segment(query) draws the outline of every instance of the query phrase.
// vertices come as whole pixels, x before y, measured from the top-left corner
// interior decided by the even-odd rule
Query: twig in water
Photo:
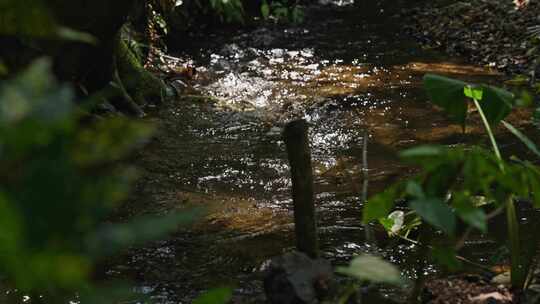
[[[368,165],[367,153],[368,149],[368,143],[369,133],[366,128],[364,132],[363,141],[362,162],[362,166],[363,182],[362,187],[361,198],[362,204],[367,203],[369,178]],[[375,240],[374,238],[374,234],[369,224],[366,224],[364,228],[365,230],[365,239],[368,244],[374,244]]]

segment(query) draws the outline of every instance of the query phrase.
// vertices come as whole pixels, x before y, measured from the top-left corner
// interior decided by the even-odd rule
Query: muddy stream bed
[[[126,217],[145,213],[158,214],[194,207],[204,207],[207,213],[192,226],[141,248],[134,248],[114,260],[106,275],[111,278],[128,278],[136,282],[138,292],[151,295],[159,303],[188,303],[206,289],[219,286],[233,286],[237,303],[264,302],[260,271],[270,258],[294,248],[289,172],[281,131],[285,123],[293,118],[303,117],[309,122],[322,255],[336,264],[344,264],[354,255],[365,251],[360,202],[362,150],[364,140],[368,140],[369,194],[375,193],[399,178],[412,173],[411,169],[401,165],[396,156],[397,151],[416,144],[432,142],[450,144],[469,140],[481,129],[473,124],[465,136],[427,103],[427,98],[420,87],[423,73],[434,72],[472,81],[495,82],[501,77],[496,72],[464,64],[457,58],[448,58],[441,54],[422,50],[411,40],[400,33],[400,20],[392,17],[404,2],[370,1],[374,3],[354,7],[343,2],[307,8],[305,22],[297,26],[267,26],[249,30],[216,32],[210,36],[194,37],[190,49],[174,55],[195,66],[198,73],[192,84],[194,93],[170,102],[151,113],[149,119],[158,125],[157,137],[135,158],[143,176],[122,213]],[[414,278],[415,274],[407,258],[415,247],[404,243],[382,253],[387,259],[399,265],[405,275]],[[482,262],[495,245],[488,240],[470,241],[465,250],[469,258]]]

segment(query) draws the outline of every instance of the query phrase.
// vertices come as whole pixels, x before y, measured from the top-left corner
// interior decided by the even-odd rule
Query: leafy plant
[[[397,184],[369,200],[363,211],[363,223],[378,220],[386,227],[393,227],[396,221],[395,217],[387,216],[393,210],[396,199],[404,199],[417,216],[426,223],[443,232],[454,246],[450,251],[458,249],[459,245],[457,226],[458,220],[466,223],[470,228],[486,233],[488,217],[482,206],[489,204],[500,210],[505,210],[506,214],[511,258],[511,283],[516,288],[523,288],[527,277],[529,261],[525,260],[519,239],[519,230],[515,207],[516,198],[530,199],[536,207],[540,207],[540,169],[532,163],[513,156],[509,159],[503,158],[493,132],[493,127],[501,123],[536,155],[540,156],[539,151],[535,144],[513,126],[503,120],[510,112],[513,107],[521,103],[514,95],[502,89],[486,85],[474,86],[461,81],[440,76],[427,74],[424,78],[424,84],[431,101],[449,114],[450,118],[465,128],[470,105],[475,107],[481,119],[491,144],[491,151],[479,146],[466,147],[462,146],[420,146],[402,152],[401,157],[411,164],[421,168],[420,173],[415,177]],[[455,255],[438,259],[448,265],[457,265]],[[433,247],[434,256],[442,257],[440,247]]]
[[[209,0],[210,6],[219,16],[223,21],[230,22],[237,22],[244,23],[244,8],[241,0]]]
[[[285,22],[299,23],[303,22],[304,18],[304,12],[302,8],[297,5],[289,6],[284,3],[280,1],[273,1],[269,3],[265,0],[261,3],[261,15],[265,20],[270,19],[274,20],[276,22],[287,21]]]
[[[120,163],[132,149],[145,142],[153,129],[145,124],[120,118],[103,119],[91,124],[81,124],[79,112],[74,106],[72,89],[55,82],[50,71],[50,61],[41,58],[20,75],[2,84],[0,91],[0,187],[0,244],[0,274],[4,284],[36,299],[42,295],[49,303],[59,303],[77,296],[83,303],[104,303],[108,295],[125,296],[125,293],[98,291],[90,279],[96,262],[105,256],[133,244],[154,238],[176,228],[179,223],[187,223],[194,217],[193,213],[174,214],[162,218],[144,217],[129,223],[106,223],[105,219],[128,194],[129,187],[136,176],[134,169]]]

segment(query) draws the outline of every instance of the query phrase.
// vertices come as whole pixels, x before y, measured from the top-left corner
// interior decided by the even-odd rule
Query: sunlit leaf
[[[483,95],[483,91],[481,87],[479,87],[467,86],[469,85],[465,86],[464,91],[465,96],[469,98],[478,100],[478,101],[482,100]]]
[[[436,227],[440,229],[449,235],[453,235],[455,231],[456,222],[454,214],[452,210],[445,202],[440,199],[434,198],[428,198],[426,199],[419,199],[411,201],[409,205],[413,210],[427,222]]]
[[[232,289],[230,288],[217,288],[209,291],[200,296],[192,302],[194,303],[192,304],[225,304],[229,302],[232,296]]]
[[[431,101],[438,106],[444,109],[454,121],[462,125],[465,124],[467,113],[467,105],[464,93],[464,89],[467,84],[461,81],[433,74],[426,74],[424,77],[424,86]]]
[[[336,272],[358,279],[358,280],[376,283],[385,283],[397,285],[401,285],[403,282],[400,272],[397,267],[379,257],[370,255],[361,255],[353,259],[347,267],[337,267]]]

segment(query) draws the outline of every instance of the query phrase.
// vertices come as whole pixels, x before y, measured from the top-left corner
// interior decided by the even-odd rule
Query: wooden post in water
[[[297,249],[312,258],[318,258],[318,242],[314,200],[313,177],[311,162],[311,155],[308,137],[308,126],[306,120],[300,119],[288,123],[285,127],[283,134],[291,170],[292,186],[292,195],[294,207],[295,232],[297,245]]]

